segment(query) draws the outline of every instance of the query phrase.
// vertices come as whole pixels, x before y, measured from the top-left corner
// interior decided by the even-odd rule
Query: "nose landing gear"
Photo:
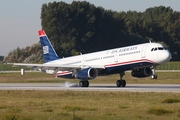
[[[152,68],[152,77],[151,75],[152,79],[157,79],[158,75],[157,77],[157,74],[155,74],[155,66],[152,66],[151,70]]]

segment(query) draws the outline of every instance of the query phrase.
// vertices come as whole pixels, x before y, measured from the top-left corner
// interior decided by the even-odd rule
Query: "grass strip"
[[[97,120],[101,119],[106,120],[112,120],[116,119],[125,120],[148,120],[150,119],[157,120],[161,119],[166,120],[172,119],[177,120],[175,119],[180,119],[180,106],[178,102],[173,103],[169,104],[162,102],[169,99],[173,99],[180,100],[179,93],[157,93],[151,92],[147,93],[131,92],[115,92],[93,91],[41,91],[29,90],[23,91],[19,90],[15,91],[8,90],[8,91],[2,90],[4,91],[0,91],[0,118],[4,120],[25,120],[23,119],[32,120],[45,120],[50,119],[63,120],[61,119],[68,120],[74,119],[83,120]]]

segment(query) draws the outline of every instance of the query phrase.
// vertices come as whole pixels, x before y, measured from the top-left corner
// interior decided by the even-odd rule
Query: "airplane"
[[[131,75],[134,77],[142,78],[152,76],[153,79],[157,79],[157,75],[155,73],[155,67],[170,61],[171,57],[171,53],[167,49],[167,48],[162,45],[158,43],[146,43],[129,46],[112,49],[96,52],[86,54],[82,54],[74,56],[64,58],[60,58],[55,51],[44,30],[39,30],[38,32],[40,40],[42,50],[43,54],[44,62],[43,64],[34,64],[18,63],[14,63],[14,66],[18,66],[31,68],[33,70],[39,70],[48,74],[55,75],[57,77],[79,79],[79,87],[89,87],[89,80],[96,78],[98,75],[102,75],[119,74],[120,78],[116,83],[116,87],[126,87],[126,81],[122,79],[125,74],[125,70],[126,71],[132,70]]]

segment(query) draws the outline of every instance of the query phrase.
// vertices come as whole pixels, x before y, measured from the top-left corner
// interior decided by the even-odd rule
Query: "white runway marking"
[[[71,83],[1,83],[0,86],[0,90],[61,90],[68,91],[66,90],[75,91],[121,91],[138,92],[180,92],[180,85],[178,84],[127,84],[127,86],[123,88],[119,87],[121,88],[116,87],[116,85],[114,84],[90,84],[90,86],[88,87],[82,87],[82,88],[77,85],[79,84]]]

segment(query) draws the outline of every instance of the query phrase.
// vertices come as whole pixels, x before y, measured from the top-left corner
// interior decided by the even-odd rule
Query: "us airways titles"
[[[114,50],[110,53],[113,54],[119,52],[126,52],[130,51],[135,50],[139,47],[136,46],[132,46],[134,47],[122,48],[118,50]]]

